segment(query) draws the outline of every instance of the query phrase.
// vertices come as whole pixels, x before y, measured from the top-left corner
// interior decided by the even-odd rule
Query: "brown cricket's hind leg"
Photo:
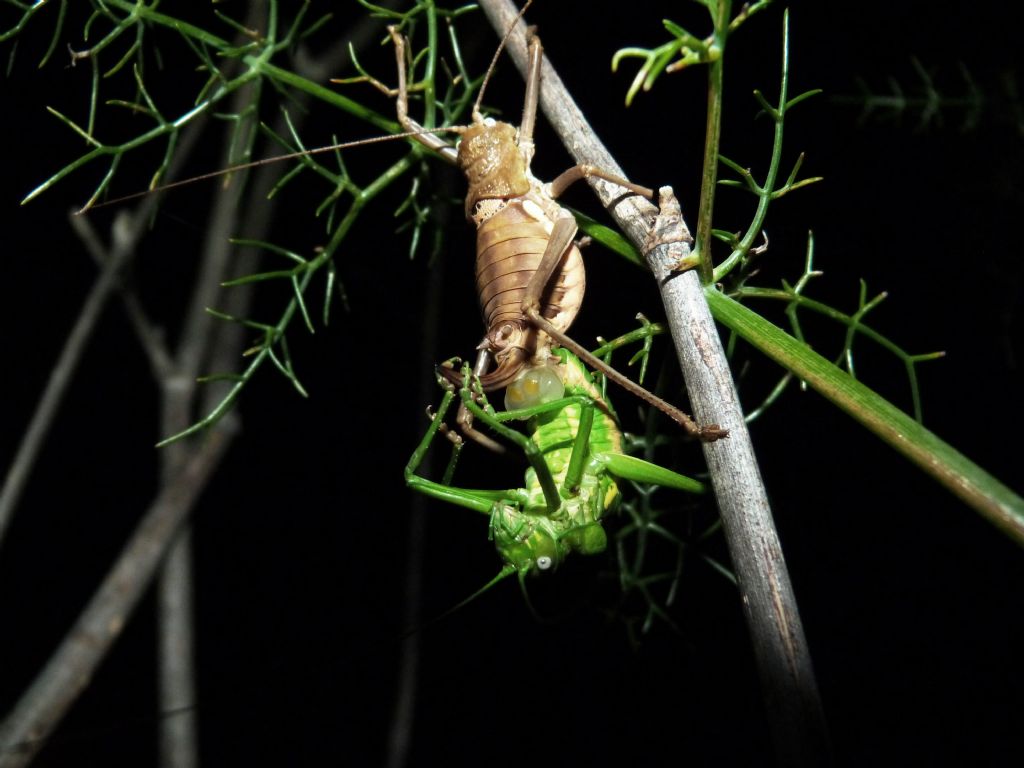
[[[593,369],[601,372],[609,379],[644,401],[666,414],[691,434],[706,442],[712,442],[728,435],[728,431],[715,424],[700,426],[691,417],[634,382],[595,356],[558,328],[542,315],[540,308],[542,295],[577,231],[576,221],[570,216],[556,220],[540,264],[528,285],[522,305],[522,311],[533,324],[569,350]]]

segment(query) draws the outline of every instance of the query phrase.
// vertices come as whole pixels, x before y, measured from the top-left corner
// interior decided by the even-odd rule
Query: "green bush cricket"
[[[463,384],[457,388],[447,384],[447,377],[438,376],[447,389],[431,423],[404,470],[407,485],[421,493],[489,516],[489,533],[504,565],[495,581],[515,573],[520,577],[553,569],[574,552],[587,555],[603,552],[608,544],[601,520],[617,508],[621,495],[616,480],[628,480],[698,493],[705,489],[700,482],[650,462],[623,453],[623,434],[616,418],[588,371],[574,354],[563,348],[552,350],[552,364],[527,369],[510,385],[506,400],[508,410],[497,412],[489,405],[467,365],[463,369]],[[456,397],[472,413],[476,420],[501,438],[519,446],[529,463],[523,488],[508,490],[477,490],[450,485],[454,459],[441,483],[416,474],[444,422],[445,416]],[[508,426],[509,421],[527,420],[526,435]]]

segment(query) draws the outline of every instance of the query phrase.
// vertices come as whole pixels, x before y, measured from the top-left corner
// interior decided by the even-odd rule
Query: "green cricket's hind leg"
[[[572,493],[580,484],[586,464],[591,456],[590,449],[590,439],[594,421],[596,403],[589,398],[585,398],[586,402],[581,404],[579,423],[563,484],[563,493]]]
[[[597,453],[592,457],[615,476],[623,479],[677,489],[692,493],[704,493],[707,487],[701,482],[648,461],[624,454],[614,453]]]
[[[615,533],[615,544],[622,597],[620,607],[626,617],[626,624],[632,643],[638,643],[640,635],[646,635],[656,620],[660,620],[677,633],[682,633],[667,610],[675,600],[685,562],[692,558],[707,559],[699,550],[691,550],[692,545],[708,534],[703,534],[692,541],[685,541],[659,522],[660,515],[669,511],[652,507],[650,494],[642,492],[632,503],[623,504],[622,509],[632,520]],[[642,459],[621,454],[597,453],[594,458],[616,477],[652,486],[667,487],[694,493],[704,492],[707,488],[698,481]],[[655,541],[660,541],[669,546],[655,546]]]

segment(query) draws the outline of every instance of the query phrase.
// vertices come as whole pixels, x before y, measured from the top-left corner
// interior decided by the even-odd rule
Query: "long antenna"
[[[517,572],[513,565],[505,565],[496,575],[481,587],[456,604],[430,620],[406,632],[402,637],[406,637],[416,632],[421,631],[447,618],[479,597],[512,574]]]
[[[234,172],[288,160],[361,146],[406,138],[426,133],[459,132],[461,127],[442,127],[430,129],[421,129],[351,141],[269,157],[209,172],[178,181],[171,182],[134,193],[86,206],[74,213],[80,215],[90,211],[146,196],[155,193],[226,175]]]
[[[483,119],[480,110],[483,95],[500,55],[506,46],[507,42],[516,26],[534,0],[527,0],[513,22],[509,27],[496,50],[489,66],[485,74],[484,79],[473,107],[472,116],[473,121],[477,122]]]

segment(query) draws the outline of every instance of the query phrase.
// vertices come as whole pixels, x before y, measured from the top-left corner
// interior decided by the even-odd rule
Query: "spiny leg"
[[[550,515],[561,506],[561,498],[551,472],[539,447],[525,435],[504,425],[501,421],[524,417],[515,412],[506,412],[500,421],[492,412],[488,412],[475,401],[473,393],[464,387],[460,392],[464,404],[474,417],[505,439],[521,448],[529,464],[535,471],[545,499],[545,504]],[[570,398],[561,400],[533,409],[527,409],[531,415],[563,407],[574,400]]]
[[[406,46],[405,39],[399,32],[397,26],[391,25],[388,29],[395,47],[398,76],[398,85],[396,103],[396,111],[399,123],[407,131],[415,133],[413,138],[426,147],[436,152],[450,163],[456,163],[457,150],[435,134],[423,133],[424,128],[408,116],[408,93],[406,71]]]
[[[462,489],[448,485],[454,465],[454,461],[449,462],[444,483],[438,483],[416,474],[423,461],[443,422],[445,415],[456,396],[455,391],[446,391],[441,403],[432,418],[431,423],[405,467],[404,474],[407,486],[424,494],[447,502],[489,515],[495,502],[508,494],[504,491],[482,491]],[[459,450],[454,446],[453,451]]]
[[[576,221],[569,214],[556,220],[540,264],[527,287],[522,306],[523,313],[539,328],[583,360],[593,369],[601,371],[604,375],[636,396],[663,412],[691,433],[706,441],[713,441],[726,436],[728,432],[715,425],[699,426],[688,415],[649,392],[597,358],[542,316],[540,309],[542,296],[577,231]],[[532,156],[532,136],[536,113],[542,56],[542,46],[532,27],[528,30],[529,60],[526,96],[520,134],[520,146],[526,141]],[[653,191],[595,166],[580,164],[562,173],[549,185],[551,196],[555,199],[571,184],[581,179],[592,177],[601,178],[649,198],[653,196]]]
[[[489,450],[502,455],[507,452],[505,446],[499,443],[473,427],[473,414],[461,400],[455,421],[461,433]],[[478,379],[485,374],[490,364],[491,358],[489,350],[481,348],[478,353],[472,372],[473,378]]]
[[[590,178],[599,178],[615,184],[647,198],[652,198],[654,193],[652,189],[634,183],[622,177],[589,164],[579,164],[568,169],[553,180],[549,185],[550,195],[554,198],[558,197],[572,184],[580,180]]]
[[[691,417],[634,382],[595,356],[558,328],[540,313],[541,297],[568,249],[577,230],[576,222],[569,214],[556,220],[539,266],[528,284],[522,305],[522,311],[533,324],[585,362],[589,367],[602,373],[609,379],[670,417],[690,433],[709,443],[725,436],[729,433],[715,424],[701,426],[696,424]]]
[[[519,144],[528,165],[533,155],[533,136],[536,119],[540,85],[543,49],[535,27],[531,26],[527,29],[528,61],[524,105],[519,134]],[[594,177],[603,179],[648,198],[652,198],[654,193],[651,189],[635,183],[590,164],[580,164],[569,169],[558,176],[550,185],[551,198],[558,198],[567,187],[578,180]]]
[[[541,315],[538,308],[524,306],[523,312],[532,322],[564,347],[568,349],[593,369],[599,371],[609,379],[632,394],[665,414],[691,434],[706,442],[712,442],[727,436],[729,431],[716,424],[699,425],[689,416],[678,408],[658,397],[602,361],[555,326]]]
[[[528,52],[529,56],[526,81],[523,112],[520,124],[519,137],[519,144],[528,167],[534,153],[533,135],[536,119],[539,92],[540,76],[543,52],[540,40],[535,33],[535,28],[531,26],[527,30]]]

